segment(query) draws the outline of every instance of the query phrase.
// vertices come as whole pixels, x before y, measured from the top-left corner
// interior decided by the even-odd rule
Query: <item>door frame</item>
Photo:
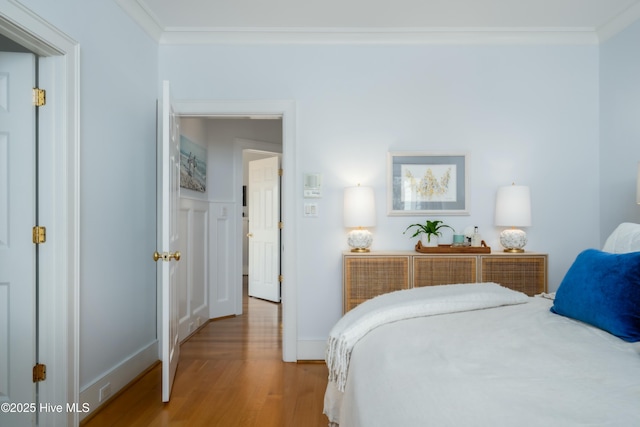
[[[79,44],[22,5],[10,0],[0,0],[0,33],[45,59],[45,76],[40,75],[41,86],[43,82],[54,92],[58,94],[40,113],[41,118],[40,131],[41,149],[44,155],[39,164],[40,181],[45,185],[41,188],[40,203],[40,223],[48,228],[48,235],[57,237],[41,246],[40,275],[40,360],[47,365],[47,380],[39,384],[40,401],[55,404],[79,403],[79,321],[80,191],[79,184],[80,162],[79,154],[80,140],[80,85],[79,81],[80,71]],[[41,412],[39,416],[41,425],[79,425],[79,416],[78,412],[63,413]]]
[[[296,119],[295,115],[296,109],[295,101],[289,100],[241,101],[217,101],[213,100],[197,101],[181,101],[175,100],[174,105],[176,114],[191,117],[273,115],[278,115],[282,117],[283,134],[282,139],[282,167],[284,172],[282,179],[282,219],[283,223],[281,247],[286,255],[282,257],[282,273],[283,277],[281,298],[283,323],[283,336],[282,340],[283,358],[284,362],[297,362],[297,303],[296,244],[294,231],[296,227],[295,202],[296,154]],[[232,277],[241,281],[242,275],[242,245],[237,245]],[[237,191],[236,218],[242,217],[241,181],[236,184]],[[242,233],[242,221],[236,221],[236,241],[241,243]]]

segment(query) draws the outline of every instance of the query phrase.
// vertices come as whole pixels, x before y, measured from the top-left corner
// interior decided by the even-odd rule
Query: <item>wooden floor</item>
[[[244,315],[210,322],[182,344],[178,368],[170,402],[166,404],[161,403],[161,377],[159,364],[81,425],[86,427],[115,426],[219,426],[302,427],[327,426],[328,420],[322,413],[324,392],[327,382],[328,371],[324,363],[282,363],[281,305],[244,296]]]

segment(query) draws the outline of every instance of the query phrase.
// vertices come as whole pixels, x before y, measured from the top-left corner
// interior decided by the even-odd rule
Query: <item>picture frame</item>
[[[207,174],[207,149],[199,144],[195,143],[186,136],[181,134],[180,137],[180,187],[183,188],[200,192],[206,192]]]
[[[449,153],[445,154],[422,152],[388,152],[388,182],[387,195],[389,216],[434,215],[469,215],[469,190],[468,161],[466,153]]]

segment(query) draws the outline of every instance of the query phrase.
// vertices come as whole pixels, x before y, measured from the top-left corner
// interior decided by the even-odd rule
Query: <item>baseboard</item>
[[[192,332],[190,334],[180,341],[180,345],[181,345],[187,341],[193,336],[199,332],[202,329],[210,322],[216,319],[209,319],[205,321]]]
[[[84,419],[115,395],[143,372],[158,361],[158,341],[156,340],[116,366],[91,384],[83,388],[80,392],[80,407],[86,407],[82,405],[88,404],[89,411],[85,413],[80,413],[80,420]],[[108,391],[100,400],[100,390],[106,387]]]
[[[325,356],[326,344],[326,340],[297,340],[297,360],[324,360]]]

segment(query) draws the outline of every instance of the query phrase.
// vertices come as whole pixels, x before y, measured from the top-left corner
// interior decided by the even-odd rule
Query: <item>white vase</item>
[[[421,245],[424,247],[437,247],[438,245],[438,236],[436,235],[431,235],[429,241],[428,235],[423,233],[422,235],[421,233]]]

